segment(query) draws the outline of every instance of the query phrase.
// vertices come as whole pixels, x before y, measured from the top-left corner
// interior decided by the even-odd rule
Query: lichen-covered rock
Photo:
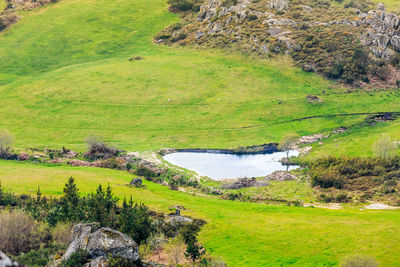
[[[192,223],[192,220],[186,217],[182,216],[172,216],[171,218],[167,220],[167,224],[168,223],[175,227],[180,227],[186,224],[191,223]]]
[[[110,255],[113,257],[120,257],[133,262],[139,260],[139,254],[138,247],[135,242],[129,237],[125,235],[118,231],[108,228],[100,228],[91,235],[87,245],[86,250],[89,254],[95,258],[102,256]]]
[[[74,227],[73,234],[73,239],[69,245],[64,255],[51,266],[56,266],[60,265],[61,261],[68,259],[71,255],[79,250],[86,251],[92,260],[84,266],[89,267],[103,267],[107,266],[107,260],[108,256],[119,257],[134,263],[139,260],[139,254],[138,247],[134,240],[118,231],[108,228],[99,228],[99,223],[91,223],[87,224],[79,224]]]
[[[90,223],[88,224],[78,224],[74,227],[73,232],[73,238],[61,260],[67,259],[74,253],[79,249],[86,250],[91,234],[99,228],[99,223]]]
[[[288,1],[284,0],[271,0],[268,4],[268,8],[270,9],[274,9],[279,11],[288,8]]]

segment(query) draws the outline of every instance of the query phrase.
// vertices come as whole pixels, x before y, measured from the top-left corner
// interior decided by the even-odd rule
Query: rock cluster
[[[395,54],[395,51],[400,51],[400,17],[393,13],[387,12],[386,13],[384,5],[381,3],[377,5],[377,10],[372,10],[367,13],[360,13],[358,18],[357,18],[351,23],[355,26],[358,27],[363,25],[368,27],[362,35],[360,39],[364,46],[368,46],[375,56],[388,60],[392,59]]]
[[[281,51],[281,46],[285,47],[286,52],[297,51],[301,48],[294,40],[288,37],[292,31],[284,30],[280,27],[294,27],[298,24],[291,19],[281,18],[275,18],[275,15],[269,12],[261,12],[250,9],[249,6],[252,3],[248,0],[239,0],[237,4],[229,7],[222,6],[222,0],[208,0],[201,6],[199,14],[196,20],[201,24],[195,34],[195,39],[207,38],[211,35],[220,33],[230,35],[236,40],[245,40],[253,44],[253,48],[261,53],[266,54],[271,50],[277,52]],[[258,37],[254,36],[250,36],[244,31],[240,25],[246,26],[248,22],[253,20],[257,20],[261,21],[261,25],[269,27],[267,33],[271,36],[277,38],[280,45],[271,48],[265,43],[261,43]],[[288,8],[288,2],[285,0],[272,0],[267,7],[271,9],[282,10]]]
[[[284,171],[276,171],[264,178],[268,181],[281,181],[296,180],[297,178],[297,177],[293,175],[288,172]]]
[[[242,178],[232,183],[228,183],[223,185],[222,188],[227,189],[238,189],[243,188],[256,186],[257,187],[266,186],[269,184],[267,183],[262,181],[258,181],[257,179],[253,177],[254,178]]]
[[[89,267],[94,267],[106,266],[108,256],[119,257],[129,261],[133,263],[139,260],[139,253],[137,244],[129,237],[118,231],[108,228],[100,228],[98,223],[91,223],[87,224],[79,224],[74,227],[73,234],[73,239],[69,245],[65,253],[58,262],[53,265],[58,266],[62,260],[68,259],[72,254],[80,249],[86,251],[91,259],[91,261],[84,266]]]

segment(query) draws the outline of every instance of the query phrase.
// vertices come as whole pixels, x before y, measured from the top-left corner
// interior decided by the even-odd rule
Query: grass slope
[[[0,35],[0,128],[7,128],[15,137],[17,147],[21,149],[29,147],[49,147],[58,148],[63,145],[78,150],[84,149],[84,138],[91,134],[99,135],[125,149],[136,150],[156,149],[162,147],[202,147],[219,148],[275,142],[286,132],[296,132],[302,136],[341,126],[348,126],[361,121],[363,116],[335,118],[331,117],[284,124],[273,124],[286,120],[313,115],[359,112],[390,111],[399,110],[400,94],[393,94],[387,97],[385,92],[371,94],[362,92],[347,94],[315,75],[309,74],[291,66],[291,62],[286,58],[267,61],[216,51],[159,46],[152,43],[153,35],[166,26],[178,21],[176,16],[168,12],[165,0],[101,1],[63,0],[58,3],[36,10],[21,13],[22,19]],[[307,104],[305,97],[308,93],[318,95],[324,100],[321,104]],[[143,61],[127,61],[132,56],[143,56]]]
[[[44,194],[58,196],[62,193],[62,187],[69,176],[75,177],[81,192],[85,194],[94,190],[99,183],[105,184],[109,182],[116,194],[121,197],[133,195],[134,199],[148,204],[151,208],[166,212],[171,204],[182,204],[188,209],[184,213],[203,218],[208,222],[199,236],[209,252],[224,258],[229,266],[335,266],[343,257],[353,254],[364,254],[376,257],[383,266],[395,266],[400,260],[397,244],[400,240],[400,211],[360,211],[355,209],[333,210],[324,209],[277,206],[221,200],[209,197],[194,196],[186,193],[174,191],[160,185],[146,182],[144,190],[126,187],[132,176],[125,172],[96,168],[66,167],[53,167],[8,161],[0,161],[0,174],[2,185],[7,188],[19,193],[34,192],[38,185]]]

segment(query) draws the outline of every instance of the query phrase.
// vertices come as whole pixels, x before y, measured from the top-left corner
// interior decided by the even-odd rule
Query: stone
[[[288,1],[284,0],[272,0],[267,4],[269,5],[267,5],[269,9],[274,9],[279,11],[288,8]]]
[[[390,41],[391,46],[397,50],[398,51],[400,51],[400,36],[395,35],[394,37],[393,35]]]
[[[284,171],[276,171],[265,177],[265,180],[270,181],[283,181],[296,180],[297,178],[297,177],[293,175],[288,172]]]
[[[321,102],[321,101],[318,96],[312,95],[308,95],[306,96],[307,102],[308,103],[317,103]]]
[[[261,44],[261,49],[264,54],[268,54],[269,52],[269,50],[268,45],[264,44],[262,46]]]
[[[393,13],[386,13],[384,20],[384,22],[388,29],[389,28],[397,28],[399,25],[400,20],[399,19],[397,15]]]
[[[85,250],[89,241],[92,232],[93,232],[99,228],[99,223],[90,223],[88,224],[78,224],[74,227],[73,232],[73,238],[67,249],[65,253],[62,257],[61,260],[67,259],[75,252],[79,249],[81,249]]]
[[[272,36],[274,37],[274,36],[278,35],[282,31],[280,27],[273,27],[275,28],[268,29],[268,33]]]
[[[377,10],[384,11],[385,11],[385,5],[384,4],[380,2],[380,3],[377,4]]]
[[[304,136],[300,137],[297,141],[297,144],[302,145],[310,144],[318,141],[322,139],[327,137],[326,135],[322,134],[316,134],[312,135]]]
[[[394,57],[396,53],[393,49],[387,48],[382,52],[382,55],[381,55],[383,59],[387,60],[385,61],[390,61]]]
[[[168,223],[175,227],[180,227],[186,224],[192,223],[192,220],[186,217],[182,216],[172,216],[171,218],[167,220],[167,224]]]
[[[133,178],[130,183],[130,185],[132,185],[138,187],[142,186],[142,179],[138,177],[134,178]]]
[[[214,31],[217,32],[222,30],[223,28],[223,24],[221,22],[217,22],[217,24],[216,22],[213,28]]]
[[[13,261],[6,255],[1,251],[0,252],[0,267],[15,267],[20,266],[15,262]]]
[[[377,57],[381,57],[383,52],[384,51],[380,48],[376,46],[371,46],[371,50],[373,54]]]
[[[312,7],[310,6],[304,5],[300,5],[301,8],[306,11],[311,11],[312,9]]]
[[[139,260],[139,253],[137,244],[129,237],[125,235],[118,231],[114,230],[110,228],[100,228],[91,235],[86,248],[86,251],[94,258],[103,256],[107,257],[109,254],[113,257],[119,257],[127,260],[133,262]]]
[[[390,40],[390,37],[385,34],[383,34],[377,33],[376,36],[376,44],[382,49],[386,49],[387,46]]]

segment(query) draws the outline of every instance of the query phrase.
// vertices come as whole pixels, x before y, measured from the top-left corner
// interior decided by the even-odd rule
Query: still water
[[[164,156],[165,160],[173,164],[193,171],[203,176],[207,176],[213,179],[237,178],[246,177],[258,177],[268,175],[275,171],[284,170],[291,170],[296,168],[299,166],[289,166],[283,165],[278,161],[287,156],[285,152],[278,152],[262,154],[247,154],[241,155],[203,152],[176,152]],[[294,150],[289,153],[290,156],[298,156],[298,151]]]

